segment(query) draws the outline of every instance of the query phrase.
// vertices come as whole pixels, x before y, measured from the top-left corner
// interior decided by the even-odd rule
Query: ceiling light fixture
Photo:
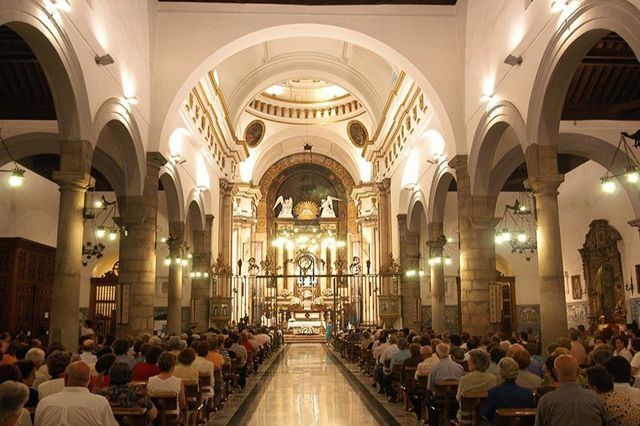
[[[516,56],[512,54],[509,54],[504,60],[503,62],[508,65],[513,66],[519,66],[522,64],[523,60],[522,56]]]
[[[130,105],[134,105],[138,104],[138,98],[135,96],[128,96],[124,98],[125,102],[126,102]]]
[[[490,101],[493,97],[495,95],[491,94],[482,94],[480,98],[480,99],[482,103],[486,103]]]
[[[7,145],[0,132],[0,141],[12,162],[14,163],[14,167],[10,170],[0,170],[0,172],[5,173],[10,173],[8,181],[9,185],[14,188],[22,186],[24,180],[25,170],[20,167],[10,152]]]
[[[51,0],[51,5],[53,9],[63,11],[68,13],[71,9],[71,5],[69,0]]]
[[[553,0],[551,4],[551,11],[555,13],[556,12],[561,12],[568,8],[570,0]]]
[[[114,63],[115,61],[111,55],[110,54],[106,54],[104,55],[96,55],[95,57],[95,61],[97,65],[104,66],[110,65]]]
[[[606,170],[605,174],[600,181],[600,185],[603,192],[610,194],[616,191],[617,187],[614,178],[624,176],[629,184],[638,184],[640,181],[640,169],[638,160],[632,150],[627,140],[628,138],[634,140],[634,147],[638,147],[636,136],[640,134],[640,129],[634,135],[630,135],[626,132],[621,132],[620,140],[613,155],[609,166]],[[616,158],[619,153],[624,155],[627,163],[624,167],[621,173],[615,174],[612,171]]]

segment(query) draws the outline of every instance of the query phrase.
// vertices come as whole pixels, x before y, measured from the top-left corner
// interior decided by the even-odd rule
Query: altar
[[[293,313],[292,317],[288,320],[288,324],[287,328],[295,334],[321,334],[324,328],[324,322],[322,318],[322,312],[314,311],[298,311]]]

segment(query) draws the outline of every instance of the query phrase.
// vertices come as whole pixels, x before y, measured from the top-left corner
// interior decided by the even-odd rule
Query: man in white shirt
[[[68,366],[65,375],[65,386],[61,392],[49,396],[41,400],[37,407],[35,415],[35,426],[56,425],[95,425],[118,426],[109,403],[106,398],[90,393],[87,387],[90,380],[90,368],[84,361],[77,361]]]
[[[97,356],[94,353],[94,341],[91,339],[85,339],[82,344],[82,351],[80,355],[81,360],[91,366],[95,364],[97,360]]]

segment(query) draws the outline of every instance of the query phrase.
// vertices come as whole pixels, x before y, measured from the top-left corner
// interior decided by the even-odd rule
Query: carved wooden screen
[[[90,306],[89,307],[89,319],[92,321],[94,330],[98,335],[102,336],[115,334],[115,317],[117,298],[118,276],[110,270],[100,278],[91,278]]]

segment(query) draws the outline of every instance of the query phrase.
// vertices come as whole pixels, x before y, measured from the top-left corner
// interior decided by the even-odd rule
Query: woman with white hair
[[[31,426],[32,422],[29,412],[23,408],[29,397],[29,391],[26,385],[13,381],[7,381],[0,384],[0,426]]]
[[[480,392],[487,391],[497,385],[497,380],[495,375],[487,371],[491,363],[491,361],[488,353],[480,349],[473,349],[468,354],[469,373],[463,376],[459,380],[456,399],[460,402],[464,394],[468,392]],[[458,414],[458,420],[462,423],[462,417],[468,414],[459,409]]]

